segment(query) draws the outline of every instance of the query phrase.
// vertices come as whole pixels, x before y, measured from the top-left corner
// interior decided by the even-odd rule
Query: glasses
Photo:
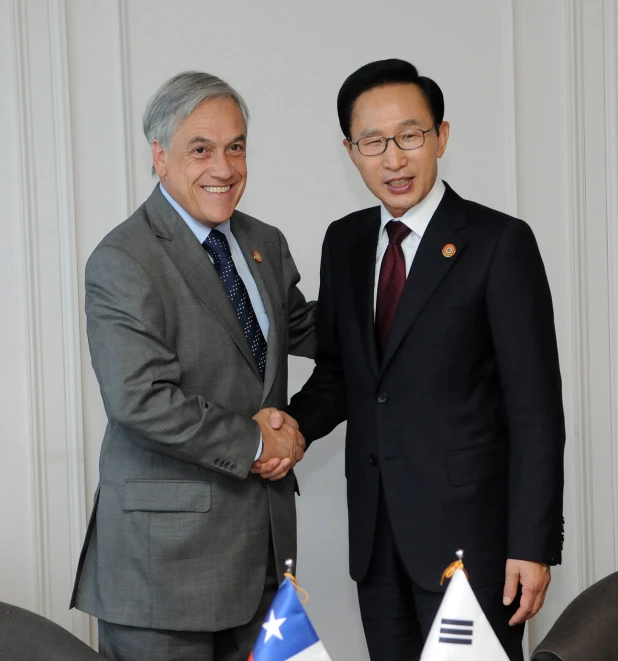
[[[385,152],[388,146],[388,142],[392,140],[401,150],[414,150],[423,146],[425,142],[425,134],[436,128],[436,123],[430,129],[424,130],[417,128],[407,129],[399,132],[392,137],[376,136],[369,136],[361,138],[355,142],[348,138],[350,144],[357,146],[360,153],[366,156],[376,156]]]

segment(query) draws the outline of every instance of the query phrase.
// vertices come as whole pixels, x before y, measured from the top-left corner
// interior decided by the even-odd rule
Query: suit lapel
[[[349,252],[349,265],[353,294],[354,303],[360,327],[361,335],[369,365],[375,376],[379,374],[379,364],[376,343],[374,315],[374,297],[376,256],[380,225],[380,212],[378,206],[367,211],[366,222],[360,234],[350,247]]]
[[[231,220],[231,230],[239,245],[254,279],[269,319],[269,330],[267,340],[267,359],[264,379],[263,402],[267,397],[275,380],[278,367],[280,338],[282,330],[281,323],[281,313],[282,303],[276,295],[280,285],[272,266],[272,260],[279,256],[269,253],[269,245],[255,229],[255,225],[243,214],[235,211]],[[259,264],[254,258],[254,251],[259,251],[263,261]]]
[[[170,257],[192,290],[218,319],[252,367],[257,376],[261,381],[261,376],[239,323],[238,319],[216,272],[204,249],[186,224],[166,200],[157,186],[146,202],[146,210],[154,232],[160,238],[168,242],[167,251]]]
[[[410,270],[395,316],[383,358],[381,369],[383,371],[393,357],[398,347],[415,322],[428,300],[460,256],[466,242],[456,231],[467,225],[465,210],[461,200],[447,185],[447,189],[422,238]],[[443,248],[449,244],[455,246],[455,253],[450,257],[443,255]]]

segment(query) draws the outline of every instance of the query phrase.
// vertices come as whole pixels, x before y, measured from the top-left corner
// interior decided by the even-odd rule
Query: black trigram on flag
[[[473,621],[469,620],[448,619],[442,618],[441,622],[439,642],[441,643],[454,644],[471,645],[473,636]]]

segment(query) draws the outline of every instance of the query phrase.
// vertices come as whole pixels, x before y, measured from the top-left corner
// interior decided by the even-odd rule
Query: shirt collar
[[[410,209],[402,216],[395,219],[386,209],[382,203],[380,208],[381,214],[381,218],[380,237],[384,231],[387,223],[393,219],[398,220],[404,223],[413,231],[422,238],[427,227],[442,199],[446,189],[442,180],[438,176],[432,188],[426,197],[419,203]]]
[[[208,227],[196,220],[170,196],[161,183],[159,183],[160,190],[169,203],[184,221],[202,245],[211,232],[211,228]],[[217,226],[217,229],[225,234],[228,240],[231,234],[230,219]]]

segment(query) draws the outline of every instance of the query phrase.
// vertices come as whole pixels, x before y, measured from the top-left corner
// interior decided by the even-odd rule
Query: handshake
[[[283,478],[294,465],[303,458],[306,445],[304,437],[300,431],[297,421],[286,413],[274,408],[267,408],[259,411],[253,418],[260,426],[263,446],[261,455],[254,463],[251,469],[252,473],[261,475],[264,479],[275,480]]]

